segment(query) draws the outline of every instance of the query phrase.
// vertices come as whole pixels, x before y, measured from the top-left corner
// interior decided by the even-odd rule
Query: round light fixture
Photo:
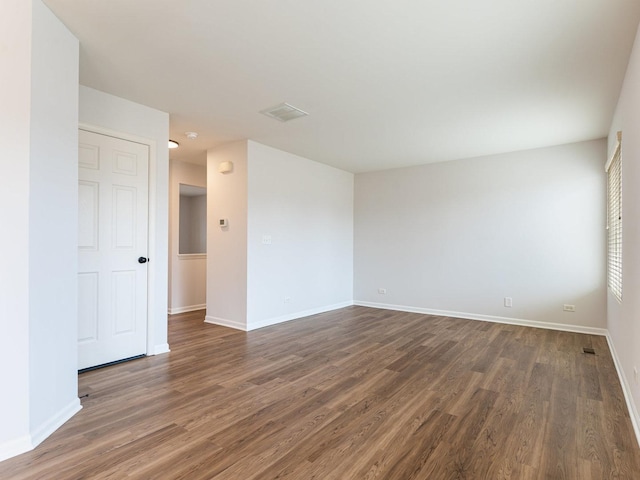
[[[168,148],[170,149],[174,149],[179,147],[179,143],[173,140],[169,140],[168,143]]]

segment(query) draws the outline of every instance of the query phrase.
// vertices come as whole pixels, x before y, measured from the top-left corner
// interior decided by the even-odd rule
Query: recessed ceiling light
[[[308,113],[293,106],[286,103],[282,103],[273,107],[260,111],[260,113],[280,121],[284,122],[288,121],[308,115]]]
[[[179,147],[179,143],[173,140],[169,140],[168,143],[168,148],[170,149],[174,149]]]

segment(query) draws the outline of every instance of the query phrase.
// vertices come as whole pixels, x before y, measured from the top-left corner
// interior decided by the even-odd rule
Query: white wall
[[[25,0],[3,2],[3,14],[0,18],[0,49],[2,65],[10,74],[0,76],[0,115],[4,152],[0,161],[0,217],[5,234],[0,236],[1,257],[0,274],[0,322],[3,334],[0,349],[2,392],[0,396],[0,460],[33,448],[81,408],[77,393],[77,267],[77,161],[78,41],[39,0]]]
[[[248,141],[248,196],[248,329],[255,328],[353,304],[353,174],[254,142]],[[271,244],[263,244],[264,235],[271,237]]]
[[[30,223],[29,292],[31,373],[30,388],[31,431],[35,445],[41,441],[80,408],[77,393],[77,212],[78,90],[79,47],[77,40],[41,1],[34,1],[33,6],[33,27],[31,96],[31,162],[29,212]]]
[[[627,394],[636,433],[640,443],[640,380],[634,380],[634,366],[640,373],[640,294],[640,217],[640,32],[636,38],[623,86],[609,135],[609,153],[611,154],[616,145],[616,131],[622,131],[622,205],[623,239],[622,256],[623,296],[621,304],[609,291],[607,305],[608,328],[612,345],[616,356],[623,386]]]
[[[207,167],[174,160],[170,164],[170,238],[169,247],[170,255],[169,270],[170,274],[169,297],[169,313],[173,314],[206,308],[206,255],[179,255],[179,246],[178,242],[180,225],[180,184],[192,185],[206,188],[207,180]]]
[[[80,85],[79,119],[81,124],[108,130],[116,134],[123,134],[142,138],[151,143],[150,180],[149,190],[150,200],[150,210],[149,289],[148,315],[150,319],[149,328],[150,336],[147,349],[149,355],[168,352],[167,335],[168,284],[168,226],[169,182],[168,178],[169,164],[167,144],[169,127],[169,114]]]
[[[207,241],[207,305],[206,322],[219,324],[246,330],[247,308],[247,141],[238,141],[219,146],[207,152],[207,208],[208,212]],[[224,174],[218,172],[219,163],[230,161],[235,165],[232,172]],[[228,219],[228,227],[220,228],[218,221],[222,218]]]
[[[32,11],[31,2],[12,0],[3,3],[3,13],[0,17],[0,60],[10,75],[0,74],[0,134],[3,144],[3,153],[0,157],[0,220],[3,231],[12,233],[0,235],[0,277],[0,327],[3,333],[0,339],[0,375],[3,393],[0,398],[0,460],[32,448],[29,435],[29,189],[30,143],[30,102]]]
[[[383,306],[472,318],[542,323],[548,326],[565,325],[569,328],[602,333],[605,326],[605,178],[602,166],[607,151],[604,139],[549,148],[355,175],[355,303]],[[563,303],[576,305],[576,313],[563,312]],[[503,297],[513,297],[513,308],[504,308]],[[386,294],[378,294],[379,287],[387,290]]]
[[[224,145],[208,151],[208,225],[207,322],[248,330],[352,304],[353,273],[353,174],[247,140]],[[219,163],[232,160],[234,167],[233,172],[224,174],[218,172]],[[230,222],[228,228],[220,228],[218,221],[225,218]],[[270,237],[271,244],[263,244],[263,237]]]

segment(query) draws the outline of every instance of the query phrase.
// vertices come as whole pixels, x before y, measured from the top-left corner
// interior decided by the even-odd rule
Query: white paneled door
[[[87,131],[79,130],[79,212],[78,239],[79,261],[78,286],[78,332],[79,370],[146,353],[147,326],[148,185],[149,146]]]

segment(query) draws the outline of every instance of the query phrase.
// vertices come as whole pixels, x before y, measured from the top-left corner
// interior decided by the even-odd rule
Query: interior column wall
[[[222,145],[207,152],[207,217],[207,302],[206,322],[223,325],[243,330],[247,329],[247,201],[248,197],[247,174],[247,154],[248,142],[243,140]],[[222,174],[218,169],[222,162],[233,162],[233,170]],[[219,219],[225,219],[229,222],[227,227],[219,227]]]
[[[0,396],[0,460],[26,451],[36,446],[80,408],[77,392],[77,227],[78,41],[40,0],[9,0],[3,3],[3,14],[0,18],[0,49],[3,64],[11,74],[1,76],[0,98],[4,153],[0,159],[3,174],[0,178],[0,209],[4,234],[0,236],[1,259],[0,278],[0,321],[3,334],[0,352],[3,392]]]
[[[79,42],[46,6],[38,0],[33,2],[33,28],[31,90],[31,115],[29,207],[29,230],[30,402],[31,440],[37,445],[80,408],[77,392],[77,296],[78,150],[78,92]]]
[[[0,461],[27,450],[31,447],[29,434],[29,198],[30,130],[31,113],[30,109],[32,9],[31,3],[23,0],[8,0],[3,2],[3,13],[0,17],[0,55],[3,65],[10,67],[11,75],[0,75],[0,122],[3,141],[3,153],[0,157],[0,216],[4,231],[12,233],[0,235],[0,277],[0,324],[3,334],[0,338],[0,375],[3,393],[0,398]]]

